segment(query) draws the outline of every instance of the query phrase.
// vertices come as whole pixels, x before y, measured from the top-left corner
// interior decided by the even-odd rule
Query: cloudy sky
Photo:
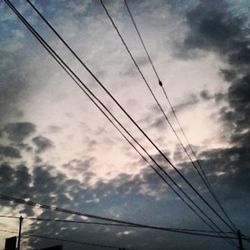
[[[2,0],[0,7],[0,171],[0,186],[1,194],[97,215],[140,223],[176,228],[209,229],[172,191],[126,141],[16,17]],[[129,6],[172,104],[206,174],[220,201],[232,220],[243,233],[250,236],[250,200],[249,196],[250,188],[249,144],[250,140],[249,120],[250,106],[250,2],[246,0],[154,0],[128,0]],[[99,0],[51,0],[41,1],[31,1],[70,45],[84,62],[147,134],[216,210],[220,211],[192,166],[155,102],[108,18]],[[235,249],[224,240],[142,229],[32,221],[24,220],[24,231],[40,235],[136,249],[160,250],[167,249]],[[105,104],[157,161],[224,231],[229,231],[221,222],[184,183],[167,163],[109,97],[24,0],[20,1],[13,0],[12,2],[83,81]],[[129,17],[123,0],[104,0],[105,4],[149,84],[184,144],[186,143],[174,118]],[[34,209],[13,203],[0,201],[0,215],[29,216],[45,218],[57,218],[81,220],[86,219],[39,209]],[[24,238],[23,249],[38,248],[60,243],[36,238]],[[1,217],[0,230],[18,231],[18,220]],[[1,232],[0,245],[2,250],[5,238],[14,234]],[[79,249],[79,245],[66,243],[64,249]],[[97,250],[101,247],[83,246],[88,250]]]

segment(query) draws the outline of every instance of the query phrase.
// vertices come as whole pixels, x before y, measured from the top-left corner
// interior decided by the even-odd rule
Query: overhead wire
[[[235,229],[215,210],[203,196],[200,192],[195,189],[195,188],[191,183],[174,165],[159,148],[145,133],[143,130],[143,133],[145,136],[157,150],[160,154],[169,164],[178,174],[185,182],[199,197],[213,212],[217,217],[227,225],[230,229],[234,231]],[[159,102],[155,96],[151,88],[139,67],[128,47],[119,30],[118,29],[104,3],[103,0],[99,0],[106,13],[109,19],[121,40],[123,44],[131,58],[139,72],[144,81],[148,87],[157,104],[159,108],[163,113],[166,119],[169,121],[164,111]]]
[[[23,220],[38,221],[38,222],[42,221],[49,222],[68,223],[78,224],[91,225],[95,225],[121,227],[133,227],[137,228],[137,226],[127,225],[128,224],[112,223],[108,223],[102,222],[104,223],[92,221],[84,221],[68,219],[58,219],[52,218],[32,217],[26,217],[22,216]],[[191,232],[204,233],[217,234],[221,232],[217,232],[206,230],[193,229],[183,228],[165,228],[167,229],[175,231]],[[21,216],[16,216],[0,215],[0,218],[15,219],[19,219],[20,217]],[[226,234],[236,234],[233,232],[226,232]]]
[[[85,86],[78,77],[74,74],[72,72],[69,67],[66,66],[64,62],[62,62],[55,56],[59,56],[52,53],[52,50],[46,42],[35,32],[33,28],[29,26],[28,22],[24,19],[23,19],[22,15],[13,7],[13,10],[18,17],[23,21],[25,25],[28,25],[27,27],[32,33],[52,56],[59,64],[70,76],[91,100],[92,100],[92,98],[82,87],[76,80],[72,75],[70,75],[68,71],[69,71]],[[205,223],[213,230],[215,229],[209,224],[187,203],[167,181],[164,177],[162,177],[160,173],[153,167],[153,169],[161,178],[165,183],[169,185],[170,188],[176,193],[178,197],[182,200],[198,215],[201,220]],[[128,134],[128,132],[116,119],[105,106],[102,105],[104,104],[97,99],[98,102],[105,108],[120,125],[125,130]],[[105,113],[98,106],[95,101],[93,103],[97,106],[104,115],[109,119]],[[138,143],[135,138],[130,135],[133,140]],[[157,164],[159,168],[160,167],[157,162],[156,163],[152,157],[151,159]],[[10,5],[12,7],[11,3],[10,2],[6,0]],[[140,144],[139,145],[140,147],[145,150]],[[147,156],[151,157],[146,151],[145,152],[149,155]],[[216,228],[220,230],[219,226]],[[92,94],[95,99],[96,97]],[[211,220],[208,216],[207,218]],[[144,160],[146,159],[144,156]],[[191,202],[193,202],[190,198]],[[87,86],[86,89],[88,90]],[[129,139],[128,142],[130,143]],[[216,226],[215,222],[214,225]],[[114,125],[112,122],[111,123]]]
[[[63,239],[61,238],[37,234],[31,233],[26,231],[22,233],[22,238],[31,238],[29,237],[35,238],[39,238],[48,240],[61,241],[59,242],[71,243],[75,244],[88,246],[95,247],[104,248],[115,249],[119,249],[122,247],[119,247],[111,245],[107,245],[98,243],[82,241],[71,240],[63,238]],[[10,230],[0,229],[1,232],[16,234],[16,232]],[[137,250],[133,248],[126,248],[128,247],[122,249],[131,250]]]
[[[98,101],[105,109],[125,131],[133,140],[134,141],[138,144],[155,164],[162,170],[162,169],[159,165],[147,152],[136,140],[124,127],[110,112],[99,100]],[[162,177],[156,169],[150,165],[153,170],[157,173],[164,182],[170,186],[170,187],[181,199],[183,201],[197,214],[203,222],[205,222],[203,218],[191,207],[190,206],[171,186],[164,177]],[[193,203],[192,199],[189,197],[188,197],[191,202],[203,213],[206,217],[207,218],[216,226],[216,224],[212,222],[210,218],[208,217],[207,216],[204,212],[199,209],[195,203]],[[124,135],[122,135],[130,144],[139,154],[143,157],[137,150],[130,142],[130,141],[125,138]],[[180,189],[181,192],[185,194],[185,196],[187,196],[184,191]],[[170,176],[167,176],[171,179],[172,183],[173,181]],[[212,229],[211,225],[206,224]],[[174,182],[175,186],[176,184],[178,188],[179,188],[177,184]],[[218,227],[216,228],[220,230],[220,228]],[[119,131],[120,133],[122,132],[120,131]],[[83,84],[82,81],[81,83]],[[104,115],[106,116],[105,113]],[[108,116],[107,118],[109,119]],[[144,159],[145,161],[145,158]]]
[[[84,224],[89,225],[97,225],[106,226],[123,227],[132,227],[134,226],[118,223],[110,223],[90,221],[71,220],[69,219],[56,219],[50,218],[32,217],[26,217],[22,216],[22,217],[24,220],[37,221],[53,222],[64,223]],[[15,216],[10,216],[0,215],[0,218],[14,219],[18,219],[21,217]]]
[[[52,53],[51,49],[41,37],[39,38],[38,34],[35,33],[31,28],[32,27],[28,27],[32,33],[42,44],[45,48],[53,57],[60,65],[70,76],[91,100],[97,107],[106,117],[110,122],[110,118],[103,112],[95,101],[93,101],[93,98],[87,93],[86,92],[78,82],[77,83],[75,78],[70,75],[68,71],[72,71],[67,67],[65,65],[64,62],[60,62],[58,58]],[[186,202],[183,198],[168,182],[159,172],[159,171],[152,166],[152,164],[148,164],[159,176],[175,193],[197,216],[213,230],[215,231],[215,229],[197,213],[197,211],[192,208],[189,203]],[[160,168],[161,168],[159,165],[147,152],[137,141],[124,127],[112,114],[105,106],[104,107],[102,102],[100,102],[91,92],[91,94],[105,109],[115,120],[130,136],[146,153],[153,162]],[[203,213],[206,218],[210,220],[213,225],[224,234],[222,230],[194,203],[191,198],[186,195],[185,192],[178,187],[177,183],[173,182],[180,190],[184,195],[188,197],[191,202]],[[128,142],[142,157],[145,161],[149,163],[148,161],[136,148],[126,137],[127,136],[122,135]],[[78,78],[79,81],[85,86],[82,81]],[[23,20],[26,24],[24,25],[28,24],[27,21]],[[112,124],[117,128],[115,124],[111,121]],[[71,72],[76,78],[77,78],[77,76]],[[169,175],[169,178],[173,181],[171,178]],[[121,131],[117,130],[122,134]]]
[[[98,83],[111,98],[125,114],[139,130],[149,141],[165,159],[175,170],[182,178],[203,201],[207,206],[210,206],[210,209],[231,229],[230,226],[224,220],[208,203],[202,196],[193,186],[182,174],[172,163],[165,155],[156,145],[146,134],[141,128],[127,112],[121,105],[106,88],[100,81],[87,66],[72,49],[58,33],[47,20],[35,7],[29,0],[26,0],[36,12],[57,36],[63,43],[72,53],[76,58],[84,67]],[[166,174],[165,170],[161,168],[161,172],[162,171]]]
[[[189,235],[196,236],[206,237],[220,239],[231,239],[236,240],[239,238],[236,236],[222,236],[214,235],[203,233],[196,233],[185,231],[174,230],[170,230],[167,232],[172,232],[177,233]],[[242,240],[248,241],[249,239],[242,237]]]
[[[39,208],[52,211],[55,212],[60,212],[68,214],[73,215],[81,216],[89,218],[96,219],[113,222],[122,224],[133,227],[146,229],[150,229],[169,232],[184,234],[197,236],[201,236],[214,238],[223,239],[237,239],[237,236],[222,235],[210,234],[213,232],[206,231],[202,232],[202,231],[189,230],[183,229],[176,229],[163,227],[159,226],[155,226],[137,223],[122,220],[118,219],[114,219],[106,217],[98,216],[95,215],[82,212],[66,209],[55,206],[38,203],[35,202],[30,200],[29,201],[11,196],[0,194],[0,199],[11,201],[21,204],[22,204],[36,208]],[[230,234],[235,234],[232,232],[230,232]]]
[[[16,234],[18,232],[16,232],[13,230],[14,231],[5,229],[0,229],[1,232],[10,233]]]
[[[103,248],[114,249],[120,249],[121,247],[114,246],[112,245],[108,245],[97,243],[83,241],[71,240],[63,238],[47,236],[43,235],[30,233],[26,233],[24,232],[22,236],[22,237],[27,238],[31,237],[44,239],[49,240],[58,241],[62,242],[75,244],[87,246]],[[135,249],[125,247],[127,248],[122,247],[122,249],[131,250],[135,250]]]
[[[178,136],[178,139],[184,151],[185,152],[200,176],[208,189],[210,193],[223,213],[235,230],[236,231],[238,230],[236,226],[231,219],[225,210],[218,198],[208,179],[206,174],[195,152],[182,127],[174,108],[168,96],[165,88],[164,85],[161,80],[155,66],[142,37],[131,11],[127,2],[127,0],[124,0],[125,5],[130,17],[137,34],[146,54],[152,68],[158,80],[159,85],[161,88],[167,101],[173,115],[183,136],[185,139],[190,150],[194,157],[199,168],[199,170],[196,165],[193,161],[186,148],[183,144],[180,138]]]
[[[10,1],[5,1],[9,3],[8,6],[10,4],[11,5],[11,3],[8,2]],[[24,21],[26,20],[22,20],[22,18],[21,17],[21,20]],[[15,14],[17,14],[16,11]],[[33,32],[32,33],[35,35]],[[13,8],[14,8],[14,7],[13,6]],[[20,15],[20,14],[19,13],[19,15]],[[20,19],[20,16],[19,17]],[[25,23],[26,22],[24,22],[24,23]],[[37,37],[36,36],[36,38],[37,38]],[[38,38],[38,40],[39,40],[39,39]],[[40,40],[40,42],[41,42],[41,41]],[[43,45],[44,45],[44,44],[43,43]],[[47,49],[48,49],[48,48],[47,47]],[[60,63],[59,62],[59,64],[60,64]],[[222,233],[223,233],[223,232],[222,231]]]

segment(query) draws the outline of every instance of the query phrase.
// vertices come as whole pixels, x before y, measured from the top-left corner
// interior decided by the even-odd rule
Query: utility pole
[[[18,243],[17,250],[20,250],[21,238],[22,226],[23,218],[21,215],[19,218],[19,228]]]
[[[242,250],[243,250],[243,249],[242,236],[241,238],[242,235],[239,229],[237,232],[239,243],[239,249]]]

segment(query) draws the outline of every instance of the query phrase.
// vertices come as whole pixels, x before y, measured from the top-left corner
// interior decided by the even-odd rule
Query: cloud
[[[193,94],[192,94],[182,101],[183,102],[174,106],[174,110],[177,112],[179,112],[188,108],[192,108],[195,105],[200,101],[198,97]]]
[[[241,32],[241,20],[234,18],[230,15],[228,7],[225,1],[220,1],[220,2],[212,0],[208,2],[204,1],[200,1],[199,5],[191,11],[187,13],[186,17],[187,19],[187,23],[190,28],[185,40],[184,45],[189,49],[208,49],[215,50],[220,53],[229,52],[232,48],[234,44],[239,36]]]
[[[191,7],[185,3],[186,23],[190,27],[183,44],[187,54],[199,51],[217,53],[228,63],[228,68],[220,70],[224,78],[229,84],[228,93],[224,94],[219,93],[213,94],[205,90],[196,96],[192,96],[175,109],[179,111],[195,104],[202,100],[207,101],[213,98],[227,102],[225,107],[220,111],[220,118],[223,122],[223,130],[230,126],[230,147],[204,151],[199,156],[211,182],[215,188],[230,214],[236,222],[240,221],[238,214],[239,208],[248,210],[249,176],[249,168],[247,164],[249,160],[249,77],[247,73],[249,58],[248,42],[242,19],[231,15],[230,11],[224,1],[192,1]],[[96,174],[89,168],[96,159],[85,155],[85,160],[75,158],[65,163],[62,170],[64,174],[59,171],[59,166],[43,162],[39,155],[35,155],[37,160],[34,164],[26,162],[21,165],[13,162],[2,163],[0,167],[0,181],[1,192],[24,198],[30,198],[36,201],[78,210],[114,217],[126,218],[132,221],[145,222],[152,222],[164,225],[187,225],[193,227],[202,226],[197,221],[176,197],[172,194],[150,169],[144,169],[134,176],[122,174],[107,182],[97,181],[94,185],[90,185],[89,180]],[[155,233],[151,231],[133,231],[126,235],[127,229],[112,229],[105,227],[92,227],[38,222],[32,222],[31,229],[38,233],[52,236],[56,233],[64,238],[77,239],[86,237],[89,241],[110,243],[119,246],[150,249],[165,249],[167,244],[169,249],[223,249],[219,242],[204,239],[192,241],[188,238],[171,235],[167,238],[165,233]],[[50,139],[42,135],[35,136],[36,125],[30,122],[13,122],[6,125],[2,131],[16,147],[8,146],[3,146],[2,153],[11,155],[20,154],[21,146],[25,140],[32,136],[37,149],[37,153],[41,153],[55,145]],[[8,77],[1,86],[0,99],[2,104],[0,114],[8,112],[13,106],[12,101],[16,107],[19,99],[24,100],[24,93],[19,94],[20,85],[28,87],[26,77],[13,79],[12,88],[7,87],[12,75],[10,71]],[[96,8],[86,11],[87,6],[80,6],[81,2],[69,6],[73,11],[68,12],[74,20],[68,23],[64,32],[72,39],[79,35],[76,24],[81,23],[82,12],[88,15],[97,14]],[[67,19],[63,7],[67,6],[64,2],[42,6],[59,27]],[[152,121],[151,115],[156,113],[154,109],[143,123],[161,131],[163,127],[162,115],[158,113]],[[198,188],[203,190],[194,173],[191,169],[190,163],[184,162],[181,166],[186,175],[197,184]],[[56,214],[47,211],[41,213],[41,217],[68,217],[61,214]],[[89,22],[93,23],[89,29],[89,33],[93,31],[93,26],[106,32],[100,24],[100,28],[90,17]],[[30,240],[31,245],[37,248],[44,243],[40,240],[36,241]],[[171,1],[173,9],[182,6],[181,1]],[[112,54],[117,46],[110,42],[110,47],[106,50]],[[97,145],[96,140],[88,140],[89,145],[94,149]],[[8,64],[8,68],[24,72],[12,64]],[[88,46],[82,50],[82,40],[77,47],[83,54]],[[60,128],[50,127],[49,132],[59,132]],[[175,154],[175,158],[181,158],[177,147]],[[93,35],[91,40],[99,41],[98,36]],[[164,166],[162,158],[156,156],[157,160]],[[77,249],[80,247],[69,245],[69,249]],[[33,214],[31,210],[23,210],[27,214]],[[71,179],[82,175],[82,180]],[[145,1],[145,10],[151,3]],[[158,8],[160,14],[157,18],[165,14]],[[67,171],[71,172],[73,176],[69,178]],[[55,15],[61,15],[60,19],[51,16]],[[108,55],[105,60],[112,61]],[[8,107],[5,103],[9,98]],[[103,18],[97,20],[102,22]]]
[[[30,135],[35,132],[35,130],[36,128],[34,124],[29,122],[19,122],[15,123],[8,123],[1,131],[7,133],[9,139],[14,142],[20,143]]]
[[[18,196],[23,198],[27,198],[32,197],[31,187],[30,189],[32,179],[31,175],[29,173],[27,166],[23,165],[17,165],[4,163],[0,163],[0,189],[2,194],[6,194],[14,196]],[[14,209],[16,208],[17,204],[6,202],[1,201],[1,209],[5,206],[7,205]],[[21,210],[30,215],[34,214],[33,213],[31,208],[25,208]],[[20,205],[19,208],[21,209]]]
[[[11,195],[22,198],[29,198],[37,202],[53,205],[74,210],[134,221],[145,223],[152,223],[151,219],[153,218],[155,224],[164,225],[165,223],[174,225],[178,224],[195,226],[199,225],[193,215],[175,196],[159,179],[150,168],[144,168],[138,174],[133,176],[125,174],[121,174],[108,182],[99,181],[90,186],[86,178],[81,181],[74,179],[70,179],[64,174],[60,173],[57,167],[46,164],[35,165],[32,170],[28,170],[27,166],[4,163],[0,165],[0,187],[2,193]],[[33,221],[30,230],[35,234],[54,236],[55,235],[60,238],[68,239],[83,240],[82,234],[86,241],[119,246],[139,248],[145,246],[149,249],[162,249],[167,243],[172,250],[180,245],[173,244],[173,238],[179,239],[179,235],[174,235],[166,238],[166,233],[141,230],[132,230],[129,235],[126,232],[131,230],[126,228],[113,228],[102,226],[78,225],[50,222],[46,222]],[[201,157],[206,168],[211,170],[210,177],[217,188],[218,193],[223,189],[223,194],[227,194],[233,182],[230,175],[226,176],[232,181],[217,179],[216,175],[211,176],[211,173],[216,173],[210,166],[217,167],[213,164],[212,159],[218,158],[218,152],[205,152]],[[74,168],[87,178],[92,173],[90,168],[91,164],[91,160],[85,162],[75,159],[68,163],[66,168]],[[79,220],[79,217],[45,211],[40,211],[40,218],[67,218]],[[28,208],[22,208],[11,203],[1,202],[2,206],[9,206],[13,208],[13,211],[21,211],[23,215],[37,215],[34,209]],[[33,248],[40,248],[45,244],[45,240],[30,238],[29,243]],[[204,249],[210,249],[212,243],[207,241],[200,242]],[[186,166],[186,175],[194,180],[190,166]],[[192,241],[186,240],[186,249],[194,248]],[[242,181],[242,187],[247,186],[247,176],[245,176],[245,185]],[[78,246],[70,245],[71,250],[78,249]],[[220,154],[222,162],[225,158],[225,154]],[[157,160],[163,164],[165,162],[159,157]],[[228,151],[227,156],[229,157],[234,154]],[[180,218],[180,214],[184,214],[183,218]],[[226,200],[230,197],[222,197]],[[171,218],[167,215],[171,212]],[[152,216],[152,209],[155,211]],[[230,160],[226,160],[229,165]],[[244,189],[244,193],[249,191]]]
[[[227,106],[224,106],[220,111],[220,118],[224,125],[231,129],[231,138],[232,142],[239,142],[243,143],[248,136],[249,130],[249,116],[250,90],[249,85],[250,81],[250,77],[248,73],[250,68],[250,43],[248,38],[250,34],[247,24],[247,19],[242,15],[235,15],[229,3],[225,1],[200,1],[197,7],[186,13],[186,21],[189,28],[183,43],[185,53],[189,53],[198,50],[207,52],[211,51],[218,54],[227,63],[228,67],[221,69],[222,76],[230,84],[227,93],[215,97],[216,101],[222,99],[227,102]],[[204,99],[210,98],[209,94],[203,91],[200,96]]]
[[[63,129],[58,126],[52,125],[48,127],[48,131],[51,133],[58,133],[62,131],[62,130]]]
[[[22,112],[19,107],[16,106],[19,102],[24,96],[25,88],[27,84],[24,79],[23,80],[21,76],[17,76],[11,72],[10,68],[15,68],[18,72],[18,68],[15,63],[12,64],[5,67],[0,67],[1,72],[5,72],[1,74],[0,87],[0,110],[1,120],[0,125],[2,125],[3,121],[4,121],[8,120],[10,116],[18,118],[22,116]],[[3,56],[3,57],[10,58],[10,56],[4,55]],[[9,59],[13,62],[15,60]],[[22,85],[22,88],[20,88],[20,85]]]
[[[148,220],[143,217],[150,213],[151,207],[147,207],[148,202],[155,202],[155,197],[150,194],[140,192],[144,184],[147,185],[149,190],[154,190],[157,188],[150,185],[154,183],[159,186],[159,180],[151,171],[141,172],[139,176],[132,177],[128,175],[121,175],[115,178],[110,182],[107,183],[99,182],[92,188],[84,186],[84,183],[74,180],[66,180],[61,174],[53,176],[46,171],[44,167],[39,168],[34,172],[35,178],[34,184],[37,188],[36,193],[36,200],[47,202],[50,198],[50,203],[59,205],[81,211],[86,211],[111,217],[126,218],[134,217],[131,213],[138,216],[136,221]],[[99,226],[78,225],[48,222],[34,222],[31,229],[33,233],[53,236],[57,232],[57,237],[71,239],[79,239],[87,241],[126,247],[141,245],[141,243],[133,243],[135,238],[141,238],[146,245],[154,244],[152,237],[147,238],[146,236],[154,234],[159,236],[160,233],[149,232],[133,230],[129,235],[125,234],[128,229]],[[30,242],[33,247],[41,247],[45,242],[42,240],[36,240],[30,239]],[[165,242],[162,237],[155,249],[161,249]],[[44,212],[39,216],[43,217],[54,216],[52,212]],[[155,209],[162,213],[164,208],[160,206]],[[78,246],[71,245],[69,249],[78,249]],[[68,197],[71,199],[62,200],[58,197]],[[62,218],[69,217],[66,215],[58,214]],[[40,186],[46,181],[45,187]],[[79,220],[81,219],[74,216],[74,219]],[[172,202],[168,203],[168,205],[173,206]],[[84,234],[84,238],[79,236]],[[40,175],[40,178],[35,177]],[[166,199],[163,200],[166,204]],[[44,194],[46,191],[46,198]],[[175,208],[178,210],[178,206]],[[133,210],[129,209],[133,207]]]
[[[40,153],[45,151],[53,147],[53,144],[51,140],[43,136],[37,136],[33,138],[32,137],[32,142],[36,145],[37,149],[37,153]]]
[[[182,45],[182,49],[178,51],[183,57],[181,58],[190,60],[190,55],[204,55],[210,53],[217,54],[224,62],[224,68],[219,72],[228,84],[228,88],[225,92],[212,94],[205,89],[191,101],[207,101],[213,99],[217,102],[222,101],[223,107],[217,111],[218,122],[221,124],[221,134],[225,134],[228,144],[227,148],[223,147],[219,147],[215,149],[207,150],[199,148],[200,153],[198,157],[211,183],[223,205],[236,224],[241,224],[246,231],[248,226],[243,223],[245,216],[249,216],[249,205],[244,205],[249,203],[248,195],[250,187],[249,178],[250,174],[249,161],[250,130],[249,126],[250,122],[249,118],[250,108],[250,77],[249,73],[250,67],[250,45],[249,40],[250,30],[246,28],[246,20],[241,16],[234,15],[228,1],[206,1],[200,0],[195,8],[186,11],[185,16],[186,23],[188,27],[188,31]],[[179,165],[186,177],[194,183],[199,190],[206,192],[202,184],[197,177],[189,162],[183,162]],[[173,156],[180,158],[179,152],[178,148]],[[236,214],[235,210],[241,211],[242,217]],[[184,109],[191,102],[183,105]],[[177,180],[181,183],[179,177]],[[181,186],[185,189],[185,185]]]
[[[248,151],[249,153],[250,131],[249,126],[250,122],[249,118],[250,106],[250,78],[249,74],[250,64],[250,44],[248,39],[250,32],[246,24],[246,19],[241,16],[233,14],[228,2],[224,1],[199,1],[198,5],[186,14],[186,21],[189,28],[183,43],[185,53],[183,55],[200,51],[207,53],[211,52],[217,54],[223,59],[227,66],[221,70],[222,75],[229,84],[227,92],[222,95],[215,95],[215,100],[222,100],[225,102],[223,108],[218,111],[219,120],[221,122],[221,130],[229,139],[229,144],[227,148],[218,148],[211,150],[205,150],[198,156],[212,185],[218,193],[222,202],[233,216],[233,206],[236,210],[237,205],[233,201],[238,201],[240,205],[249,201],[246,195],[249,191],[250,186],[248,180],[250,173]],[[202,98],[206,100],[212,96],[206,91],[200,93]],[[247,211],[242,207],[242,213]]]
[[[20,158],[21,156],[20,151],[17,149],[13,147],[9,146],[4,146],[0,145],[0,158],[4,157],[5,159],[5,157],[16,158]]]
[[[65,165],[70,171],[75,169],[76,174],[84,176],[83,180],[72,179],[60,172],[56,166],[40,163],[28,168],[26,164],[17,164],[13,162],[0,164],[0,185],[1,193],[21,198],[29,198],[34,201],[80,211],[103,215],[111,217],[128,218],[133,221],[136,216],[138,222],[143,222],[148,220],[143,217],[150,214],[152,209],[150,204],[157,202],[163,202],[154,207],[158,212],[155,217],[156,223],[162,221],[161,215],[168,206],[176,208],[172,218],[177,218],[180,210],[183,209],[174,198],[172,194],[161,196],[167,190],[164,185],[150,169],[142,169],[140,173],[134,176],[126,174],[121,174],[108,182],[98,181],[93,185],[89,185],[88,181],[88,177],[93,175],[90,167],[93,160],[91,158],[87,161],[82,161],[78,159],[74,159]],[[129,240],[137,237],[142,238],[151,233],[142,231],[127,233],[128,229],[118,228],[112,228],[100,226],[78,226],[53,223],[54,222],[38,222],[34,221],[31,225],[31,229],[34,233],[53,236],[56,230],[58,237],[73,239],[83,239],[79,236],[83,234],[86,236],[86,241],[96,242],[128,247],[134,245]],[[34,216],[38,216],[37,211],[32,208],[26,207],[13,203],[1,201],[1,209],[6,206],[11,208],[12,213],[20,212],[24,215]],[[68,218],[68,215],[60,214],[55,214],[49,211],[40,211],[40,217],[51,218],[57,217],[64,218]],[[40,247],[44,244],[44,240],[38,240],[30,239],[29,243],[33,247]],[[78,249],[78,246],[71,246],[71,249]],[[161,246],[164,242],[163,240],[157,243]],[[74,217],[77,221],[81,218]],[[64,230],[70,227],[70,231]]]
[[[249,160],[249,148],[243,148],[232,147],[228,149],[224,149],[219,148],[215,150],[211,150],[203,153],[199,156],[201,157],[200,161],[205,171],[212,186],[225,209],[228,213],[236,225],[241,225],[242,230],[248,231],[248,224],[243,222],[245,217],[245,216],[249,216],[249,198],[248,194],[250,189],[249,181],[250,173],[250,169],[248,164]],[[239,212],[241,216],[238,214]]]
[[[229,105],[233,113],[232,119],[230,122],[230,118],[225,117],[225,118],[228,122],[235,123],[234,133],[240,133],[249,128],[249,114],[248,116],[250,109],[250,75],[247,74],[235,82],[231,85],[228,91],[228,99]]]
[[[92,167],[96,160],[95,157],[89,157],[89,158],[86,156],[84,161],[83,161],[79,159],[73,159],[71,160],[67,163],[63,164],[63,169],[64,169],[70,174],[68,175],[74,176],[81,177],[83,182],[88,186],[93,177],[95,177],[95,173],[91,170],[91,165]]]

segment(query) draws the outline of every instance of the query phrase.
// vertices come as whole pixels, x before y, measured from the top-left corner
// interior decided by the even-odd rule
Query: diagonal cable
[[[219,217],[221,221],[222,221],[232,230],[234,230],[232,226],[214,209],[200,193],[201,192],[197,191],[191,183],[172,163],[166,156],[156,145],[145,133],[143,133],[145,136],[157,150],[160,154],[170,165],[178,174],[191,188],[202,200],[213,212],[215,214]],[[144,76],[133,56],[130,51],[127,45],[118,29],[108,11],[102,0],[100,0],[101,4],[103,7],[108,17],[117,33],[126,49],[131,58],[139,72],[145,83],[148,87],[158,106],[164,115],[170,126],[173,128],[166,115],[164,111],[154,94],[152,90]],[[177,133],[175,133],[177,137],[178,137]]]
[[[20,18],[20,13],[18,17],[25,23],[26,22],[25,20],[22,20],[22,18]],[[8,4],[10,4],[9,1],[5,1],[8,2]],[[75,77],[78,77],[74,75]],[[31,28],[30,26],[29,28]],[[35,34],[33,33],[33,34]],[[25,22],[24,21],[25,21]],[[27,23],[26,23],[27,24]],[[31,30],[32,31],[32,30]],[[36,37],[37,38],[37,37]],[[73,74],[73,73],[72,74]],[[81,82],[82,83],[82,82]]]
[[[117,219],[113,219],[106,217],[98,216],[86,213],[83,213],[78,211],[70,210],[54,206],[37,203],[33,201],[29,200],[29,201],[11,196],[0,194],[0,199],[10,201],[12,201],[16,203],[22,204],[33,207],[41,208],[45,210],[49,210],[55,212],[60,212],[72,215],[83,216],[89,218],[97,219],[105,221],[116,222],[114,223],[119,223],[130,226],[135,227],[146,229],[150,229],[169,232],[179,233],[183,234],[196,235],[209,237],[225,239],[238,239],[236,238],[238,237],[225,235],[226,236],[215,235],[205,232],[204,233],[194,232],[189,231],[181,229],[172,229],[164,227],[159,226],[155,226],[143,224],[135,223]],[[247,236],[246,239],[248,239]]]
[[[181,132],[187,143],[187,144],[193,155],[199,168],[198,169],[196,165],[193,161],[186,148],[178,136],[178,139],[184,151],[187,155],[189,159],[192,163],[202,180],[208,189],[210,193],[218,205],[225,216],[237,232],[237,228],[228,215],[222,205],[217,196],[208,179],[206,174],[191,145],[183,129],[175,111],[166,91],[153,62],[145,44],[142,38],[141,34],[135,21],[131,11],[128,5],[127,0],[124,0],[125,5],[130,17],[136,31],[146,54],[153,70],[158,80],[159,84],[162,89],[169,106],[176,121]]]
[[[34,31],[32,27],[28,26],[29,29],[32,33],[52,56],[67,73],[68,73],[69,69],[64,63],[60,62],[58,58],[53,54],[50,48],[46,42]],[[184,203],[188,205],[194,213],[199,216],[201,220],[207,224],[213,231],[215,229],[203,219],[188,203],[184,200],[182,196],[180,196],[177,192],[167,181],[155,168],[150,165],[152,168],[166,184],[170,185],[169,186]],[[220,228],[202,211],[200,209],[192,200],[192,199],[185,194],[185,192],[178,187],[177,183],[175,183],[171,178],[171,180],[181,191],[207,218],[214,224],[216,228],[220,230]],[[135,138],[130,135],[133,140],[144,150],[151,159],[158,167],[162,169],[158,164],[145,150],[136,140]],[[98,100],[108,113],[110,113],[112,116],[116,121],[126,132],[127,133],[129,133],[119,122],[102,103]],[[81,86],[71,74],[70,76],[83,91],[92,101],[92,99]],[[21,15],[17,16],[26,24],[24,25],[28,25],[27,21],[24,18],[23,20]],[[143,157],[144,161],[147,158]],[[81,83],[87,88],[82,82]],[[104,115],[108,118],[105,114],[104,112]],[[78,80],[80,81],[79,77]],[[94,104],[96,105],[95,101]],[[136,151],[139,153],[137,150]]]
[[[44,17],[35,7],[29,0],[26,0],[36,12],[45,22],[52,30],[57,36],[72,53],[77,59],[91,75],[99,84],[104,90],[112,99],[122,110],[126,115],[134,124],[153,145],[158,151],[160,150],[157,147],[152,141],[145,133],[136,123],[133,119],[124,109],[111,94],[100,81],[87,66],[83,62],[79,57],[64,40],[59,34],[52,26]],[[179,175],[181,174],[173,165],[161,151],[160,153],[175,170],[177,170],[177,171]],[[211,205],[210,207],[217,215],[222,220],[224,220],[215,210],[211,208]],[[185,182],[193,189],[194,192],[194,188],[190,186],[191,183],[188,184],[186,177],[185,180],[186,178]],[[208,205],[207,201],[204,201],[204,197],[202,200]],[[230,227],[225,221],[222,221],[226,224]],[[201,195],[199,194],[198,195],[201,199]],[[118,34],[119,34],[118,28],[117,30]],[[114,21],[111,18],[112,22]],[[148,84],[149,88],[151,87]],[[181,177],[182,177],[183,180],[183,174]],[[104,5],[103,5],[105,9],[106,9]],[[195,191],[196,193],[199,191]],[[101,3],[103,4],[102,0]],[[136,64],[135,60],[134,61]]]

